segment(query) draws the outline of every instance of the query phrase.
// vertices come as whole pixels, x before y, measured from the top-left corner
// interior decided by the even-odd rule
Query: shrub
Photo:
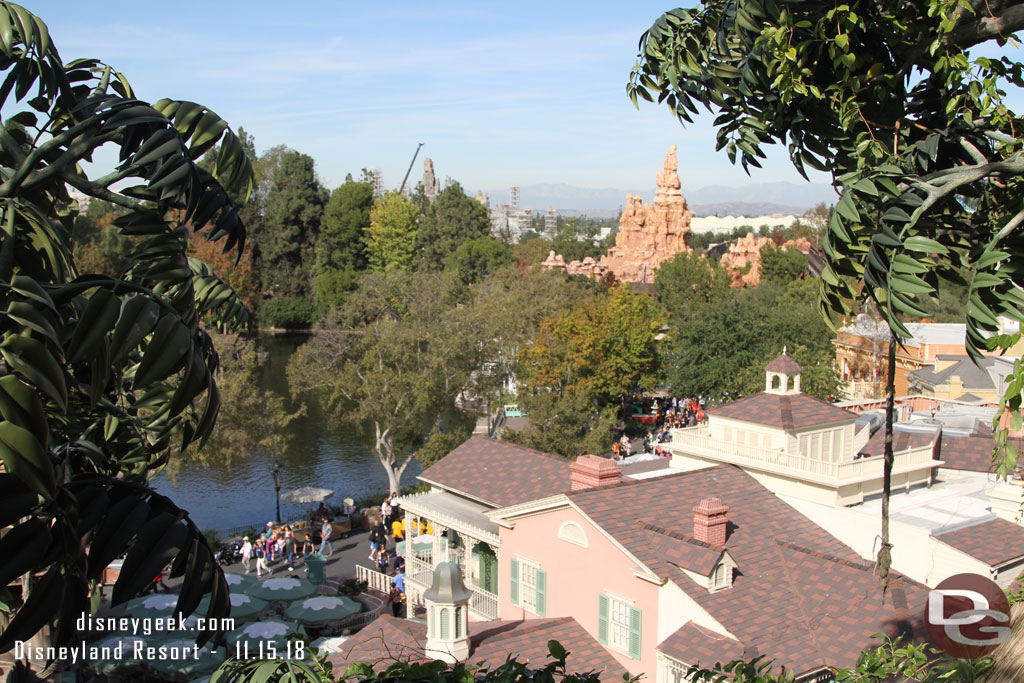
[[[316,305],[311,300],[301,297],[279,297],[264,302],[260,305],[258,313],[260,321],[263,325],[285,329],[308,328],[319,317]]]

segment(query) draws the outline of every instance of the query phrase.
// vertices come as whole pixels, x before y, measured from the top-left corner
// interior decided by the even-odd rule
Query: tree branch
[[[977,18],[969,22],[960,22],[951,35],[950,42],[962,47],[968,47],[997,38],[1004,39],[1013,33],[1024,28],[1024,2],[999,2],[995,0],[987,2],[975,0],[972,4],[977,12]]]

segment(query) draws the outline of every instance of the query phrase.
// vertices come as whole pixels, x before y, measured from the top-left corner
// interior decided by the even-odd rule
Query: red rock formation
[[[757,237],[751,232],[731,243],[727,252],[722,256],[721,264],[732,276],[732,287],[757,286],[760,281],[759,265],[761,247],[773,241],[768,237]],[[787,241],[781,245],[781,249],[795,249],[805,254],[811,252],[811,244],[805,237]]]
[[[676,146],[672,145],[667,152],[662,169],[657,175],[657,189],[653,204],[644,205],[640,197],[627,194],[626,205],[621,217],[615,246],[598,262],[588,259],[559,264],[561,257],[552,253],[543,265],[547,267],[563,267],[571,274],[583,274],[601,279],[611,272],[617,280],[632,282],[653,281],[654,272],[661,263],[672,258],[681,251],[689,251],[691,213],[681,192],[676,151]]]

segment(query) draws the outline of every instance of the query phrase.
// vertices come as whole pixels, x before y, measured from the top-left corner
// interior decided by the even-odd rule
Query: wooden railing
[[[393,584],[393,580],[391,576],[369,568],[360,565],[356,565],[356,578],[360,581],[366,581],[369,589],[385,594],[389,593]]]

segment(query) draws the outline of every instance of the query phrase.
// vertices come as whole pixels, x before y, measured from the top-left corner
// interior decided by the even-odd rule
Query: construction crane
[[[399,191],[400,194],[404,192],[408,179],[417,156],[420,149],[425,143],[418,143],[418,146],[411,161],[400,188]]]

